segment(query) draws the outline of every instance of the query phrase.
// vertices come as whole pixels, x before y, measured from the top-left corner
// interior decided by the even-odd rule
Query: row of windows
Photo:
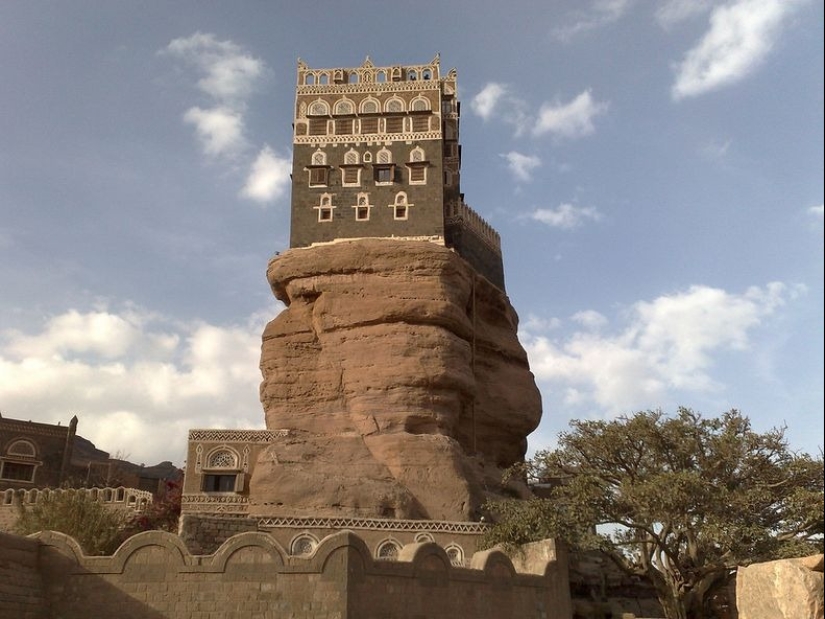
[[[296,135],[301,136],[386,134],[413,133],[427,132],[438,128],[436,117],[429,115],[408,117],[400,116],[360,118],[342,118],[331,120],[324,118],[311,118],[308,123],[302,122],[296,123]]]
[[[372,170],[372,180],[377,185],[389,185],[402,182],[401,175],[401,170],[392,164],[374,164]],[[328,166],[308,168],[308,179],[310,187],[325,187],[330,185],[331,170]],[[357,187],[362,185],[362,173],[363,167],[358,165],[341,167],[341,182],[343,186]],[[427,180],[427,164],[407,164],[408,170],[408,183],[413,185],[426,184]]]
[[[351,149],[344,154],[344,165],[355,165],[360,163],[362,157],[364,163],[373,163],[373,157],[371,152],[364,152],[362,156],[356,149]],[[393,154],[388,148],[383,148],[375,154],[375,162],[379,164],[389,164],[393,163]],[[424,149],[418,146],[410,150],[408,163],[425,163],[426,161]],[[326,166],[328,161],[326,152],[319,149],[312,154],[311,160],[312,166]]]
[[[404,69],[400,67],[393,67],[388,70],[384,69],[376,69],[347,71],[342,69],[309,72],[307,70],[302,77],[302,84],[307,85],[323,85],[348,83],[353,84],[362,81],[374,81],[380,83],[391,81],[401,81],[405,79],[411,81],[421,80],[428,81],[434,79],[435,74],[431,68],[417,69]]]
[[[369,96],[357,104],[352,100],[345,97],[338,100],[331,107],[328,101],[319,98],[313,101],[305,108],[306,104],[302,101],[299,111],[306,109],[307,116],[329,116],[331,109],[334,116],[355,115],[357,109],[359,114],[367,114],[417,112],[428,112],[432,110],[431,101],[426,97],[419,95],[408,103],[398,96],[392,96],[382,103],[377,98]]]
[[[415,206],[409,202],[405,192],[399,192],[392,203],[386,206],[392,209],[394,220],[405,221],[409,218],[410,207]],[[331,222],[333,219],[333,213],[337,206],[332,201],[332,195],[324,192],[319,199],[319,204],[313,207],[317,210],[319,222]],[[369,195],[366,193],[359,193],[357,197],[356,204],[351,206],[356,221],[369,221],[370,217],[370,213],[374,205],[369,203]]]

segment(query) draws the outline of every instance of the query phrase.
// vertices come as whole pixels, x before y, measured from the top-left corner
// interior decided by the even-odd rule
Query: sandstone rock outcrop
[[[774,561],[756,564],[738,569],[736,581],[736,603],[739,619],[822,619],[825,615],[825,601],[823,591],[823,554],[803,558]]]
[[[261,396],[267,427],[280,435],[258,460],[250,486],[251,515],[361,516],[451,520],[476,519],[479,505],[498,490],[501,470],[524,458],[527,436],[537,425],[541,415],[541,399],[517,333],[517,316],[505,294],[478,274],[452,250],[428,242],[365,239],[287,251],[270,261],[267,275],[274,294],[288,307],[267,325],[263,335]]]

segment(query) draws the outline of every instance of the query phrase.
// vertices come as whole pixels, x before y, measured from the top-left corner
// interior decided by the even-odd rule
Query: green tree
[[[62,489],[51,491],[46,495],[41,495],[37,502],[28,506],[21,504],[19,517],[14,529],[18,533],[24,535],[50,530],[62,532],[74,538],[88,555],[103,555],[113,553],[126,537],[125,527],[129,516],[123,511],[108,508],[90,496],[84,490]]]
[[[732,576],[737,566],[762,561],[823,552],[823,459],[790,451],[782,427],[763,434],[753,432],[748,418],[733,410],[717,418],[707,418],[682,407],[675,416],[667,417],[660,411],[645,411],[611,421],[572,421],[570,432],[560,433],[557,449],[538,453],[526,466],[527,477],[549,483],[549,498],[504,501],[488,505],[495,522],[485,537],[486,545],[515,545],[555,536],[579,550],[601,550],[622,572],[642,577],[652,584],[668,619],[702,618],[706,596]]]

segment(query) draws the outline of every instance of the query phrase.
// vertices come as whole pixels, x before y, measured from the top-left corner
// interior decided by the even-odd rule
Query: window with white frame
[[[307,167],[309,175],[309,186],[326,186],[329,182],[329,168],[327,165],[327,154],[320,150],[313,153],[311,160],[311,165]]]
[[[403,100],[397,97],[393,97],[386,101],[384,108],[385,112],[392,113],[401,113],[405,111],[405,106]]]
[[[329,115],[329,107],[328,103],[319,99],[312,102],[309,106],[308,111],[308,115],[315,116]]]
[[[355,211],[355,217],[356,221],[368,221],[370,218],[370,210],[372,206],[369,202],[369,197],[367,193],[359,193],[357,197],[357,204],[353,207]]]
[[[314,207],[318,213],[318,222],[331,222],[333,219],[333,211],[336,207],[332,202],[332,198],[331,194],[323,193],[320,198],[319,205]]]
[[[208,493],[234,493],[242,490],[244,476],[239,464],[240,460],[238,454],[232,449],[228,447],[218,447],[207,455],[206,462],[202,470],[202,491]]]
[[[385,185],[392,184],[395,179],[395,166],[392,160],[392,152],[385,148],[383,148],[376,154],[375,163],[372,165],[375,173],[375,183],[379,185]]]
[[[374,98],[370,97],[362,101],[360,105],[360,112],[363,114],[376,114],[380,112],[380,104],[378,100]]]
[[[415,147],[410,153],[407,165],[409,172],[409,180],[410,184],[426,184],[426,172],[429,164],[426,158],[423,148],[419,147]]]
[[[360,185],[360,176],[362,167],[359,160],[359,155],[357,151],[353,149],[351,149],[345,153],[344,162],[341,166],[342,182],[343,186],[356,186]]]
[[[407,220],[409,215],[409,207],[414,206],[408,203],[406,192],[399,192],[396,196],[393,204],[389,205],[393,210],[393,216],[394,220]]]
[[[347,115],[354,114],[354,110],[355,110],[353,102],[347,99],[341,99],[335,103],[334,110],[334,115]]]
[[[25,439],[19,439],[10,443],[6,449],[5,454],[0,459],[0,479],[8,481],[14,481],[28,483],[33,483],[35,478],[36,469],[42,463],[36,459],[37,455],[37,450],[35,445],[31,442]]]

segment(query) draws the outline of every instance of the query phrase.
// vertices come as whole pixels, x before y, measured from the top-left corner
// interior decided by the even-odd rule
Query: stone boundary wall
[[[431,542],[404,545],[394,561],[375,560],[360,537],[348,530],[325,537],[310,556],[293,557],[269,534],[256,532],[234,535],[212,555],[191,555],[177,535],[151,530],[128,539],[111,557],[86,557],[75,540],[61,533],[43,532],[31,537],[40,544],[40,570],[45,598],[54,610],[51,614],[30,615],[32,619],[82,619],[116,616],[120,619],[386,619],[500,619],[513,616],[522,619],[568,619],[572,615],[565,561],[556,559],[555,551],[536,554],[540,559],[517,562],[518,568],[502,551],[492,549],[474,554],[467,569],[453,566],[443,548]],[[7,602],[3,593],[0,608]]]
[[[0,532],[0,619],[48,619],[47,606],[41,576],[38,570],[38,554],[40,545],[37,541]]]
[[[19,512],[21,504],[25,506],[33,505],[52,493],[75,492],[83,492],[110,509],[118,509],[133,513],[139,513],[153,503],[153,494],[147,491],[133,488],[119,487],[69,488],[21,489],[11,488],[0,491],[0,531],[11,532],[19,517]]]

